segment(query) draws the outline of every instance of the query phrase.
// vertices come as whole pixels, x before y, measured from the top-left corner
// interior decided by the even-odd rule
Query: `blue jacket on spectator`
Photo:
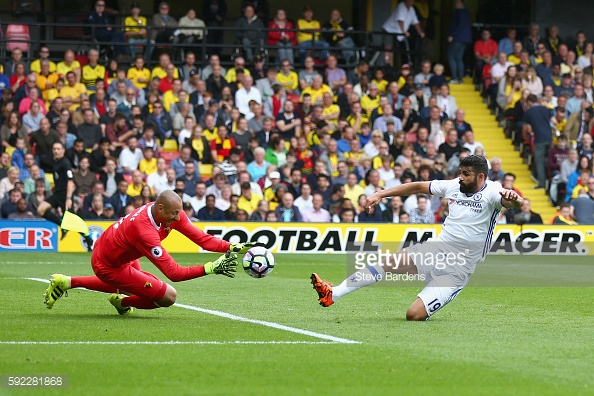
[[[470,21],[469,10],[465,8],[455,8],[453,16],[449,34],[455,42],[468,43],[472,43],[472,36],[471,25]]]

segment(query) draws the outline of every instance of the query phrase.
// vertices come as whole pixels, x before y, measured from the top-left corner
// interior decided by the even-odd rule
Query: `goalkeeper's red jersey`
[[[169,229],[155,222],[151,213],[151,208],[154,203],[149,203],[139,208],[110,226],[95,242],[93,254],[93,260],[99,260],[104,266],[120,267],[144,256],[157,266],[168,278],[174,281],[193,279],[198,275],[196,266],[192,267],[185,267],[179,266],[161,245],[161,241],[167,237],[172,230],[176,230],[204,249],[213,252],[225,252],[230,248],[230,243],[203,232],[192,224],[183,210],[179,214],[180,220],[172,222]],[[203,276],[203,270],[201,265],[200,267]]]

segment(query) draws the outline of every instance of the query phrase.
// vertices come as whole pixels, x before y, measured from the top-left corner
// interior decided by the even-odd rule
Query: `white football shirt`
[[[431,182],[429,187],[431,194],[447,198],[449,206],[449,213],[436,240],[440,242],[445,242],[452,247],[463,251],[468,250],[467,254],[473,267],[478,262],[484,259],[491,246],[493,234],[499,212],[502,208],[502,198],[499,192],[503,189],[500,183],[487,180],[484,187],[479,191],[473,194],[465,194],[460,191],[459,178],[451,180],[435,180]]]

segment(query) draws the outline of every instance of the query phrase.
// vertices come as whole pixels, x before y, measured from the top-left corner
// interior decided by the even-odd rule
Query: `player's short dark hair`
[[[482,173],[486,180],[488,172],[488,166],[486,158],[476,155],[470,155],[460,161],[460,167],[471,167],[474,173],[477,175]]]

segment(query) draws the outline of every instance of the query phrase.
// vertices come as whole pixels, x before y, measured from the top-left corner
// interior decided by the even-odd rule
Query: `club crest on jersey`
[[[150,282],[146,282],[144,286],[144,288],[152,288],[152,283]]]
[[[151,249],[151,253],[154,258],[159,258],[163,255],[163,251],[161,247],[160,246],[156,246]]]
[[[482,196],[482,194],[480,193],[476,193],[478,194],[474,194],[473,197],[474,200],[477,201],[481,200]]]

